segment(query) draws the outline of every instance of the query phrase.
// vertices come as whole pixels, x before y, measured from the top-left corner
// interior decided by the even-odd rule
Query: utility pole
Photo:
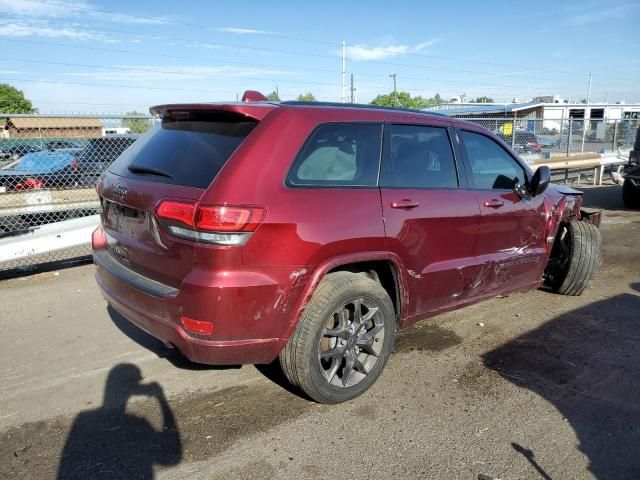
[[[341,74],[342,92],[342,103],[346,103],[347,99],[346,94],[346,42],[342,40],[342,70]]]
[[[590,105],[591,97],[592,77],[592,73],[590,73],[589,76],[588,86],[587,101],[583,117],[582,128],[583,132],[582,133],[582,137],[581,152],[584,152],[584,147],[586,134],[587,120],[587,111],[589,111],[589,118],[590,116]]]
[[[355,92],[356,90],[354,86],[354,79],[353,74],[350,74],[350,103],[355,103]]]
[[[396,79],[397,75],[398,74],[394,73],[389,75],[389,77],[393,79],[393,103],[397,105],[398,101],[397,94],[397,83]]]

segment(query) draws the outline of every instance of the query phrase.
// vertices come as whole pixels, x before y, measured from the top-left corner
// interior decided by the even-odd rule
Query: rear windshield
[[[230,115],[218,112],[213,114],[192,112],[178,118],[165,116],[161,124],[153,128],[136,142],[115,161],[110,169],[112,173],[126,177],[199,188],[207,188],[232,154],[258,123],[234,114]]]

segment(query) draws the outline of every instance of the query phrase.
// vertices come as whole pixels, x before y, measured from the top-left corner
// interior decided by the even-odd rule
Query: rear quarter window
[[[312,132],[299,153],[291,168],[287,178],[287,186],[323,186],[327,187],[338,186],[373,187],[377,185],[377,180],[381,149],[382,129],[382,124],[332,123],[320,125]]]
[[[112,173],[126,177],[198,188],[207,188],[237,148],[246,139],[258,122],[235,115],[193,112],[192,114],[180,119],[165,117],[160,125],[154,127],[137,141],[116,160],[110,169]]]

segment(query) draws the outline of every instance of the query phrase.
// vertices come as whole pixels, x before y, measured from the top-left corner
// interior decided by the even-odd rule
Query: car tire
[[[560,294],[574,296],[580,295],[585,289],[590,281],[598,272],[600,265],[601,235],[596,226],[586,221],[572,221],[564,225],[565,231],[558,233],[558,248],[561,253],[547,286],[553,291]]]
[[[335,404],[350,400],[362,394],[375,382],[382,372],[392,350],[396,324],[393,304],[386,290],[376,281],[361,273],[337,272],[329,274],[323,279],[307,305],[294,332],[280,355],[280,363],[287,379],[318,403]]]
[[[636,185],[631,179],[627,178],[623,181],[622,193],[623,203],[625,207],[631,209],[636,209],[640,208],[640,185]]]

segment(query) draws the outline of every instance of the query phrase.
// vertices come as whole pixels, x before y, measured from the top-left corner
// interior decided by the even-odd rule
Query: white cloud
[[[72,26],[55,26],[48,26],[46,22],[10,22],[0,23],[0,36],[5,37],[19,38],[30,37],[65,38],[79,40],[97,40],[112,43],[117,41],[101,33],[88,30],[82,30]]]
[[[263,30],[244,28],[230,27],[223,27],[216,30],[222,32],[240,34],[257,34],[268,35],[276,33],[272,32]]]
[[[106,68],[89,72],[70,72],[63,75],[79,78],[85,78],[97,81],[129,81],[144,80],[148,81],[169,80],[202,80],[210,78],[246,78],[279,75],[291,75],[291,72],[281,70],[250,67],[222,66],[164,66],[138,65],[134,66],[118,65],[113,68]]]
[[[67,0],[59,3],[55,2],[49,3],[45,0],[0,0],[0,14],[11,15],[22,18],[26,17],[35,18],[68,18],[82,16],[84,17],[89,16],[99,20],[105,20],[117,23],[156,24],[163,24],[168,23],[170,19],[163,17],[159,17],[129,14],[122,12],[107,10],[103,10],[87,2]]]
[[[408,45],[391,45],[375,47],[369,47],[362,45],[347,46],[346,51],[346,55],[350,60],[363,61],[380,60],[408,54],[423,52],[438,42],[438,40],[430,40],[412,46]]]

